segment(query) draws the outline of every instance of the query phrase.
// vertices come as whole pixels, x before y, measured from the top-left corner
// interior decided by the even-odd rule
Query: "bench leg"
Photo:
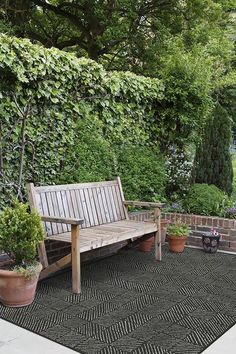
[[[159,208],[157,208],[156,210],[155,208],[154,219],[157,224],[158,229],[156,233],[155,234],[155,259],[161,261],[162,256],[161,251],[161,222],[160,224],[161,218],[161,213]]]
[[[81,286],[80,267],[80,253],[79,226],[77,225],[72,225],[71,228],[71,235],[72,247],[71,251],[72,259],[72,289],[73,293],[75,293],[79,294],[81,291]]]

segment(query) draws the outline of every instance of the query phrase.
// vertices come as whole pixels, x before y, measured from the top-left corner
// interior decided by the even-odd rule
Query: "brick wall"
[[[162,219],[167,220],[171,222],[175,222],[178,220],[189,225],[191,230],[190,234],[188,238],[187,245],[192,246],[198,247],[202,248],[202,239],[201,237],[203,232],[209,232],[212,227],[216,227],[221,235],[219,250],[225,251],[232,252],[236,253],[236,220],[222,218],[216,217],[209,217],[198,215],[194,215],[174,213],[162,213]],[[148,211],[144,212],[140,212],[132,213],[131,216],[132,219],[140,220],[148,220],[152,219],[152,213]]]
[[[236,252],[236,220],[222,218],[216,217],[208,217],[196,215],[181,214],[171,213],[166,213],[162,215],[163,219],[166,219],[172,222],[179,220],[189,225],[191,229],[190,235],[188,238],[187,244],[193,246],[202,247],[201,236],[203,232],[209,232],[213,226],[217,229],[221,235],[219,250],[232,252]]]
[[[216,227],[222,236],[219,249],[225,251],[236,252],[236,220],[233,220],[215,217],[208,217],[196,215],[179,214],[171,213],[162,213],[162,218],[174,222],[179,220],[190,225],[191,231],[190,235],[188,238],[187,244],[191,246],[202,247],[201,238],[202,232],[209,231],[212,227]],[[70,253],[71,245],[63,242],[46,240],[46,247],[50,264],[56,261],[69,253]],[[81,259],[83,263],[92,259],[108,256],[113,254],[126,245],[129,242],[125,241],[115,244],[106,246],[102,248],[89,251],[81,254]],[[151,219],[153,214],[149,211],[142,212],[135,212],[130,214],[130,219],[141,221]]]

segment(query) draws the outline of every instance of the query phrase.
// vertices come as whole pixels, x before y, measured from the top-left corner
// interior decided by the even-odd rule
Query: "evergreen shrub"
[[[43,241],[44,237],[44,233],[40,216],[38,214],[36,211],[28,212],[28,205],[15,201],[14,207],[6,207],[0,214],[0,249],[9,255],[16,265],[23,265],[29,263],[31,264],[35,259],[37,254],[37,247],[39,243]]]
[[[117,163],[118,173],[121,178],[125,196],[126,199],[133,200],[152,201],[160,199],[165,193],[166,176],[163,159],[158,150],[145,146],[125,146],[117,151]]]
[[[202,184],[194,184],[189,190],[183,201],[183,205],[185,210],[189,213],[193,214],[211,216],[209,215],[216,216],[224,216],[226,208],[228,208],[231,204],[230,200],[227,195],[214,185],[209,185],[204,183]]]

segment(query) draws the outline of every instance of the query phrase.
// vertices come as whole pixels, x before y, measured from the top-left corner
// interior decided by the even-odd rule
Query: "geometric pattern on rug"
[[[181,254],[170,253],[165,245],[163,249],[162,262],[155,261],[153,251],[149,253],[142,253],[133,248],[127,248],[122,250],[116,255],[82,266],[82,294],[71,294],[71,272],[67,271],[51,278],[41,281],[38,285],[35,301],[30,306],[22,308],[8,308],[0,305],[0,317],[81,353],[92,354],[196,354],[201,352],[232,326],[236,323],[236,256],[222,253],[208,254],[200,250],[188,248]]]

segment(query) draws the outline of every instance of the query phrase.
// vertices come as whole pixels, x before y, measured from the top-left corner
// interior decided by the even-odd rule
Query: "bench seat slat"
[[[82,229],[80,233],[80,253],[84,252],[107,245],[133,238],[134,237],[139,237],[149,233],[157,232],[157,225],[152,222],[144,222],[130,221],[124,220],[117,222],[96,226],[86,229]],[[67,242],[71,243],[71,236],[70,232],[66,232],[48,237],[49,240],[55,240],[60,241]]]

